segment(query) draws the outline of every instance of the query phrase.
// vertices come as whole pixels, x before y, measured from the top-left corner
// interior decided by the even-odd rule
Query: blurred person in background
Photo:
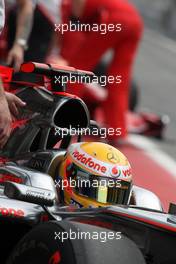
[[[108,67],[107,76],[112,76],[115,78],[118,76],[122,76],[122,82],[118,84],[115,82],[108,83],[107,86],[108,95],[106,99],[102,104],[104,111],[106,125],[112,129],[121,128],[122,130],[121,136],[117,139],[116,135],[109,136],[109,142],[113,144],[118,141],[122,141],[126,138],[127,134],[126,115],[128,108],[129,87],[131,79],[131,75],[132,67],[138,45],[140,41],[143,29],[143,22],[138,12],[133,5],[127,1],[121,0],[62,0],[62,20],[63,24],[75,23],[82,24],[114,25],[121,24],[122,28],[121,32],[111,30],[104,34],[95,31],[73,32],[69,30],[63,34],[59,34],[60,56],[56,62],[60,64],[64,63],[80,69],[93,71],[96,66],[100,62],[101,58],[109,49],[113,49],[113,57],[111,62]],[[83,86],[75,85],[74,93],[81,97],[84,97],[84,91]]]
[[[26,59],[40,61],[44,61],[47,49],[54,31],[53,29],[54,23],[58,23],[58,0],[53,0],[48,2],[43,0],[39,1],[35,0],[0,0],[0,15],[1,29],[3,29],[5,18],[5,12],[6,14],[6,27],[4,31],[4,35],[1,40],[0,45],[0,53],[1,61],[6,61],[9,65],[14,66],[15,70],[18,71],[22,62]],[[17,97],[10,93],[4,92],[2,82],[0,82],[0,149],[4,146],[10,136],[12,120],[12,116],[18,116],[18,107],[22,107],[26,105]],[[6,7],[6,13],[5,10],[5,5]],[[35,8],[37,3],[37,8]],[[30,33],[31,35],[29,40]]]
[[[14,116],[18,114],[18,107],[22,107],[26,104],[19,99],[19,98],[14,95],[9,93],[5,93],[3,87],[1,80],[0,78],[0,149],[4,146],[8,139],[10,135],[11,129],[12,120],[12,116]],[[5,20],[5,11],[4,0],[0,0],[0,32],[2,31],[4,26]]]
[[[6,17],[7,15],[6,23],[8,27],[9,22],[9,15],[10,17],[11,10],[15,10],[17,12],[17,16],[14,22],[14,26],[15,26],[13,42],[10,42],[10,39],[7,40],[7,45],[9,49],[8,52],[7,56],[7,60],[6,60],[8,65],[13,65],[16,71],[18,71],[22,62],[24,61],[24,53],[28,46],[28,39],[30,35],[32,29],[33,21],[33,15],[36,2],[36,0],[5,0],[6,10]]]
[[[53,38],[54,34],[54,24],[60,22],[60,16],[57,11],[60,10],[60,0],[36,0],[36,7],[34,11],[33,20],[33,25],[30,36],[28,42],[28,48],[24,54],[24,60],[27,61],[45,62],[46,58],[54,40]],[[15,37],[16,27],[15,23],[17,15],[16,10],[11,9],[8,20],[8,32],[7,37],[8,49],[10,49],[13,45]]]
[[[1,80],[0,81],[0,148],[4,145],[10,134],[11,128],[11,117],[10,112],[8,106],[7,100],[5,96],[5,94]],[[5,20],[5,11],[4,0],[0,0],[0,32],[1,32],[4,26]]]

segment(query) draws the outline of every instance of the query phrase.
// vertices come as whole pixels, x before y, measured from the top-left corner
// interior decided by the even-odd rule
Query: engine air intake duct
[[[60,128],[64,128],[68,129],[73,128],[77,129],[82,128],[87,128],[90,124],[89,112],[87,107],[83,101],[81,99],[77,98],[71,98],[69,99],[67,98],[60,101],[56,111],[55,112],[53,119],[53,121],[54,125]]]

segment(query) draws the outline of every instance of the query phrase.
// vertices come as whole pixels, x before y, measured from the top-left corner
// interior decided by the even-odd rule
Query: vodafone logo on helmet
[[[132,174],[132,170],[133,169],[129,168],[127,169],[126,169],[122,171],[125,178],[126,177],[130,177]]]
[[[128,180],[132,175],[132,171],[130,165],[125,166],[108,164],[104,162],[98,160],[92,157],[80,149],[72,149],[71,154],[70,154],[72,158],[73,159],[78,163],[84,167],[100,175],[108,177],[112,177],[121,179],[125,179]]]
[[[130,167],[125,167],[127,168],[120,166],[122,167],[118,166],[120,167],[117,166],[114,166],[110,171],[111,176],[114,177],[119,178],[117,177],[123,178],[127,178],[131,176],[132,175],[132,171]]]
[[[120,177],[121,173],[121,170],[116,166],[114,166],[111,171],[111,176],[116,177]]]
[[[76,150],[72,153],[72,157],[81,164],[84,165],[90,169],[91,169],[97,172],[105,174],[107,172],[107,168],[103,165],[102,165],[97,161],[91,157],[90,157],[84,153],[81,153],[77,150]]]

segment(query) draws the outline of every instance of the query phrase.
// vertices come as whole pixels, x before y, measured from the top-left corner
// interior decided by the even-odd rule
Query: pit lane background
[[[176,2],[173,0],[131,0],[139,9],[145,21],[145,30],[143,40],[140,47],[134,69],[134,75],[141,89],[140,96],[140,104],[137,110],[149,109],[155,113],[160,114],[167,114],[171,120],[165,134],[165,139],[162,141],[135,136],[130,136],[131,147],[127,147],[123,150],[127,155],[131,161],[134,173],[135,184],[145,187],[156,193],[160,198],[166,210],[170,201],[176,203],[176,40]]]

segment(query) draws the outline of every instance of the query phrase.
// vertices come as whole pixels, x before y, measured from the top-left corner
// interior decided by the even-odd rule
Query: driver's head
[[[59,175],[64,183],[63,194],[65,204],[74,204],[83,207],[95,207],[119,204],[128,204],[130,196],[132,184],[132,180],[131,167],[126,157],[119,151],[115,148],[107,144],[96,142],[90,142],[86,143],[75,143],[70,146],[59,169]]]

